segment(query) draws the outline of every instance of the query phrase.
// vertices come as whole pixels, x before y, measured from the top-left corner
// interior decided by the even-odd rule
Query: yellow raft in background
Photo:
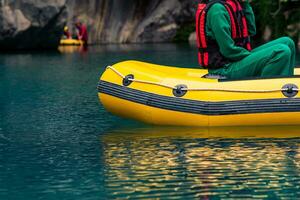
[[[67,46],[80,46],[84,44],[82,40],[72,39],[61,39],[60,41],[60,45]]]
[[[98,87],[98,95],[104,107],[109,111],[116,115],[141,121],[146,123],[160,125],[193,126],[236,126],[291,125],[300,125],[300,100],[298,90],[300,83],[300,77],[276,78],[244,80],[222,80],[203,77],[207,74],[207,70],[170,67],[134,61],[125,61],[108,67],[101,77]]]

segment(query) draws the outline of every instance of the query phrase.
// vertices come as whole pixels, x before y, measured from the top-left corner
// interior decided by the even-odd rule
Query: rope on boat
[[[107,66],[106,69],[110,69],[120,76],[120,78],[121,76],[123,80],[125,77],[124,75],[123,75],[118,71],[111,66]]]
[[[227,92],[247,93],[266,93],[285,92],[297,92],[300,90],[297,88],[284,88],[268,90],[247,90],[233,89],[229,89],[209,88],[189,88],[181,87],[183,88],[178,88],[178,84],[177,86],[172,86],[165,84],[154,82],[136,79],[134,78],[128,78],[128,81],[141,83],[154,85],[163,87],[168,88],[174,90],[189,91],[208,91]],[[127,77],[125,76],[117,70],[111,66],[107,66],[106,70],[107,69],[109,69],[111,70],[121,77],[123,79],[125,79]]]
[[[176,87],[171,86],[164,84],[162,84],[154,82],[141,80],[137,79],[133,79],[129,78],[128,80],[135,82],[147,84],[155,85],[171,89],[176,89]]]
[[[135,78],[131,79],[133,78],[128,78],[129,81],[141,83],[155,85],[171,89],[176,89],[176,87],[170,86],[168,85],[155,82],[148,81],[136,79]],[[107,69],[111,69],[113,71],[123,79],[126,77],[114,68],[111,66],[107,66],[106,70]]]
[[[187,89],[189,88],[184,88],[181,90],[186,91],[216,91],[229,92],[246,93],[272,93],[277,92],[288,91],[288,89],[281,89],[265,90],[247,90],[231,89],[219,89],[211,88],[213,89],[199,88],[193,88]]]

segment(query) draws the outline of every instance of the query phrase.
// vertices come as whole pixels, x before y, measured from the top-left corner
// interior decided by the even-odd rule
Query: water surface
[[[253,197],[260,198],[295,198],[300,196],[300,162],[298,128],[261,129],[258,135],[256,129],[241,129],[235,128],[228,130],[187,129],[176,128],[168,129],[152,127],[113,116],[105,111],[98,101],[96,88],[98,79],[106,66],[124,60],[133,59],[168,65],[193,67],[197,66],[196,51],[187,45],[162,44],[158,45],[114,45],[99,47],[90,47],[87,52],[74,49],[62,49],[63,53],[57,52],[43,52],[4,54],[0,56],[0,199],[70,199],[74,200],[79,199],[148,198],[176,199],[185,198],[197,199],[202,198],[208,199]]]

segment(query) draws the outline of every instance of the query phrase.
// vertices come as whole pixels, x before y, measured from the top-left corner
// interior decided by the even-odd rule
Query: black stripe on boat
[[[212,102],[192,100],[185,99],[181,98],[171,97],[155,94],[133,89],[115,84],[104,81],[100,81],[98,85],[98,92],[116,97],[122,99],[145,105],[158,108],[175,111],[197,114],[208,115],[228,115],[241,114],[264,113],[287,112],[300,112],[300,98],[285,98],[275,99],[253,100],[224,101],[220,102]]]

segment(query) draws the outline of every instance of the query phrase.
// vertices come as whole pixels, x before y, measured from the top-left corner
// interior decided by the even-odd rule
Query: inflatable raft
[[[240,80],[234,80],[218,79],[218,77],[211,77],[207,76],[207,70],[170,67],[134,61],[125,61],[112,66],[108,66],[100,79],[98,86],[98,95],[103,105],[107,110],[116,115],[141,121],[146,123],[158,125],[195,126],[246,126],[269,125],[300,125],[300,97],[298,91],[300,84],[300,76],[288,77],[281,77],[262,79]]]
[[[65,46],[79,46],[83,45],[83,41],[82,40],[72,39],[61,39],[60,41],[60,45]]]

